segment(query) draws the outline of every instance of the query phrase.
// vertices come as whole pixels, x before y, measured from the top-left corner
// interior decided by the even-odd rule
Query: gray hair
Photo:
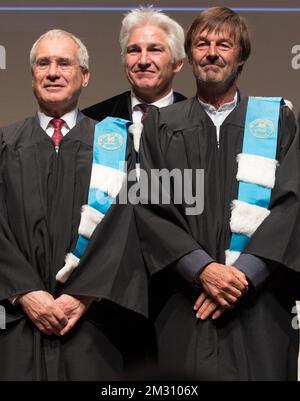
[[[80,39],[74,35],[66,31],[58,29],[54,29],[48,31],[39,37],[33,45],[30,52],[30,63],[31,69],[36,61],[36,48],[39,42],[44,39],[56,39],[64,37],[68,37],[74,41],[78,48],[78,52],[77,55],[79,64],[81,68],[89,70],[89,56],[88,51],[86,47]]]
[[[153,25],[164,30],[167,34],[167,42],[170,48],[174,62],[177,62],[185,58],[184,41],[184,30],[178,23],[159,10],[156,10],[151,7],[140,7],[129,12],[123,19],[119,40],[121,49],[121,53],[123,62],[125,57],[129,36],[133,29],[148,25]]]

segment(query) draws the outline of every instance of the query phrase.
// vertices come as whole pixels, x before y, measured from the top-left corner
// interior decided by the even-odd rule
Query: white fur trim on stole
[[[284,99],[284,102],[287,107],[289,107],[290,110],[293,110],[293,104],[290,100],[286,99]]]
[[[102,220],[104,216],[104,214],[99,211],[88,205],[83,205],[81,211],[81,218],[79,228],[78,230],[79,234],[89,239],[92,235],[94,231],[97,226]]]
[[[131,133],[133,137],[135,151],[138,153],[139,152],[140,142],[142,132],[143,128],[143,124],[141,123],[135,123],[131,125],[130,125],[128,129],[129,133]]]
[[[231,266],[234,264],[240,255],[241,253],[237,251],[226,250],[225,253],[225,264]]]
[[[259,226],[270,213],[268,209],[255,205],[248,204],[248,203],[237,200],[233,200],[232,205],[232,209],[230,223],[230,227],[232,232],[236,233],[245,234],[250,238]]]
[[[111,198],[115,198],[118,194],[126,178],[126,174],[122,171],[113,168],[98,164],[93,164],[92,169],[91,177],[90,188],[95,188],[100,190],[108,194]]]
[[[275,176],[276,168],[279,164],[277,160],[251,154],[242,153],[237,156],[238,167],[237,178],[238,181],[243,181],[264,186],[269,188],[273,188],[275,183]]]
[[[65,258],[65,264],[63,268],[59,270],[56,276],[56,280],[62,283],[65,283],[68,279],[72,273],[76,268],[78,265],[80,260],[74,254],[70,253],[68,253]]]

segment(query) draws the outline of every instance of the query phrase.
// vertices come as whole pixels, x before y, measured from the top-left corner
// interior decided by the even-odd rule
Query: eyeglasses
[[[50,67],[52,63],[55,63],[56,67],[57,68],[63,71],[67,71],[70,70],[75,67],[80,66],[76,63],[67,58],[60,58],[55,60],[51,60],[47,58],[42,58],[35,61],[34,65],[36,69],[42,71],[46,70]]]

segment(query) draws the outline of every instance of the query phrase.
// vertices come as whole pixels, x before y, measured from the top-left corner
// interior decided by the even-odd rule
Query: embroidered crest
[[[112,151],[116,150],[122,147],[123,143],[123,139],[121,135],[117,133],[109,133],[105,134],[101,134],[98,139],[98,145],[107,150]]]
[[[251,121],[248,126],[250,134],[257,138],[267,138],[273,136],[275,129],[273,122],[269,119],[256,119],[252,121]]]

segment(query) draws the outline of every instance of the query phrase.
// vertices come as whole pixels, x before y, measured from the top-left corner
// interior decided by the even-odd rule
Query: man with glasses
[[[70,276],[81,260],[85,247],[94,248],[88,241],[94,230],[103,217],[117,191],[110,173],[122,178],[123,172],[99,163],[96,152],[114,154],[113,149],[122,150],[124,161],[130,162],[130,142],[126,148],[127,122],[120,120],[116,128],[119,133],[112,135],[106,133],[106,127],[86,117],[78,110],[77,105],[81,90],[87,86],[89,81],[88,52],[83,43],[72,34],[61,30],[51,30],[42,35],[33,45],[30,55],[33,91],[38,103],[37,114],[21,122],[0,130],[1,146],[0,259],[0,301],[6,312],[6,330],[0,330],[0,349],[1,359],[0,380],[99,380],[116,378],[123,370],[128,357],[126,353],[126,330],[119,323],[122,319],[122,309],[100,298],[109,298],[105,278],[79,293],[72,289],[72,284],[76,285],[76,273]],[[135,297],[133,288],[129,300],[119,293],[118,302],[130,309]],[[106,211],[93,198],[93,193],[107,200]],[[118,278],[129,289],[130,276]],[[114,125],[116,120],[108,120]],[[80,269],[86,264],[82,261]]]

